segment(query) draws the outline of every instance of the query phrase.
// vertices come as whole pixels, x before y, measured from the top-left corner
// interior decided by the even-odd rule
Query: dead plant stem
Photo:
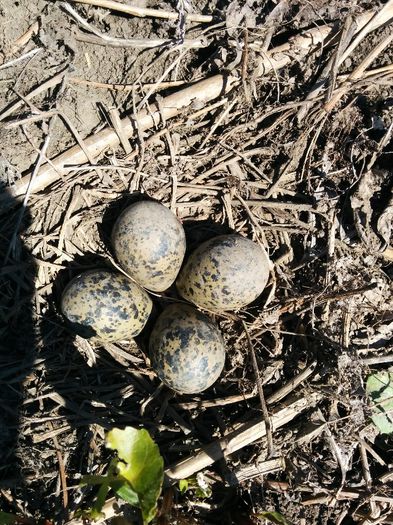
[[[262,410],[263,417],[266,427],[266,431],[268,454],[269,457],[273,457],[274,453],[274,447],[273,440],[272,427],[264,393],[258,365],[254,347],[246,324],[242,319],[242,324],[245,332],[251,357],[254,373],[256,380],[259,397]]]
[[[138,17],[148,17],[165,19],[170,20],[177,20],[179,16],[178,12],[173,12],[160,9],[156,9],[121,3],[113,0],[70,0],[73,2],[104,8]],[[185,16],[187,22],[208,23],[213,21],[213,16],[209,15],[203,15],[195,13],[187,13]]]

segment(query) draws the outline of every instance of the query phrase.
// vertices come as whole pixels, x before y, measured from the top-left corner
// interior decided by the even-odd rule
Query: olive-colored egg
[[[249,239],[236,234],[219,236],[207,241],[198,247],[191,255],[179,275],[176,285],[181,296],[199,306],[214,311],[221,311],[237,309],[245,306],[253,301],[261,294],[267,283],[269,276],[269,260],[260,246]]]
[[[162,382],[179,393],[198,393],[210,387],[218,378],[224,366],[225,360],[225,345],[218,327],[206,316],[191,306],[180,304],[172,304],[165,309],[158,319],[153,329],[150,340],[150,355],[153,368]]]
[[[61,309],[64,315],[78,334],[87,338],[93,337],[101,342],[113,342],[132,338],[139,334],[145,326],[152,309],[152,302],[146,291],[138,285],[123,275],[105,270],[92,270],[79,275],[72,280],[63,292],[61,303]]]
[[[175,280],[183,261],[186,246],[184,229],[174,214],[162,204],[150,201],[142,201],[133,204],[124,210],[115,224],[112,234],[112,243],[116,257],[120,265],[136,282],[150,290],[160,292],[170,287]]]

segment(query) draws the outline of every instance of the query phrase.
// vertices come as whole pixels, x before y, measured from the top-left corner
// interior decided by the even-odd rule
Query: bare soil
[[[96,491],[79,485],[82,474],[104,472],[111,454],[104,447],[105,429],[128,425],[147,428],[159,446],[167,467],[263,414],[257,385],[262,383],[265,399],[287,384],[287,397],[268,405],[269,417],[293,400],[318,395],[319,400],[272,434],[273,454],[265,437],[210,465],[201,472],[212,490],[212,497],[200,500],[191,492],[181,495],[177,485],[165,488],[159,503],[159,523],[244,524],[269,523],[257,515],[264,511],[279,511],[291,525],[337,525],[393,523],[392,437],[380,434],[370,420],[371,408],[364,386],[371,372],[392,368],[393,305],[392,284],[392,198],[393,50],[391,42],[380,50],[376,47],[393,33],[389,22],[368,33],[340,64],[340,58],[357,35],[356,20],[368,10],[380,11],[387,2],[306,0],[267,2],[213,0],[186,2],[140,0],[137,6],[214,15],[211,22],[185,24],[153,17],[141,18],[75,2],[3,0],[0,5],[0,185],[10,202],[0,201],[0,252],[4,262],[0,271],[0,441],[0,510],[18,515],[22,523],[74,523],[75,511],[91,506]],[[233,229],[263,245],[275,266],[269,284],[259,300],[239,312],[213,316],[221,329],[228,349],[225,370],[216,385],[196,396],[174,394],[161,385],[150,365],[148,350],[149,324],[136,341],[100,346],[78,337],[67,328],[58,306],[62,291],[71,278],[86,269],[115,265],[108,236],[115,219],[128,202],[148,196],[168,205],[185,225],[189,253],[203,241]],[[177,116],[135,136],[90,162],[60,173],[56,182],[20,197],[12,191],[20,178],[33,173],[36,166],[113,123],[110,116],[134,114],[197,81],[225,71],[238,79],[236,87],[204,107],[197,99]],[[264,74],[260,67],[270,51],[326,23],[339,29],[339,38],[297,54],[295,44],[283,52],[291,57],[286,66]],[[163,39],[167,43],[152,49],[124,46],[124,39]],[[176,296],[175,287],[155,297],[155,316]],[[304,102],[321,77],[325,81],[317,99]],[[282,459],[282,467],[260,474],[269,459]],[[374,56],[359,76],[347,79],[374,50]],[[295,389],[289,385],[310,366],[312,371]],[[202,43],[200,48],[184,47],[182,37]],[[69,13],[67,4],[89,25],[89,29]],[[133,514],[127,523],[138,523]]]

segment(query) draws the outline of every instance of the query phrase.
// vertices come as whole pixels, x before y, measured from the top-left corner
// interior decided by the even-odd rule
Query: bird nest
[[[2,414],[1,510],[23,522],[78,523],[77,510],[90,507],[96,495],[95,487],[80,487],[82,475],[104,472],[112,456],[104,446],[106,430],[127,426],[147,429],[164,456],[166,480],[159,502],[158,523],[279,523],[308,524],[393,523],[391,436],[379,432],[370,418],[374,407],[366,392],[367,377],[392,366],[392,171],[392,2],[278,2],[269,4],[250,2],[163,2],[156,9],[100,0],[49,3],[5,0],[2,6],[4,20],[19,21],[2,28],[1,102],[0,239],[3,261],[0,280]],[[224,371],[214,386],[198,395],[179,395],[162,386],[150,365],[146,335],[131,341],[99,345],[69,332],[59,311],[59,298],[70,278],[87,269],[117,266],[109,241],[112,224],[128,203],[147,196],[169,207],[185,227],[189,252],[206,240],[233,230],[263,246],[274,265],[270,280],[259,300],[240,311],[212,315],[225,339],[227,354]],[[123,514],[132,523],[139,519],[119,501],[107,500],[104,509],[108,520]],[[194,478],[209,492],[179,491],[178,480]],[[176,294],[172,289],[153,297],[159,310]]]

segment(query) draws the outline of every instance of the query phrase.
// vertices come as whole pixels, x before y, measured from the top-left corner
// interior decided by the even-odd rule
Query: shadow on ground
[[[26,396],[24,386],[30,373],[39,363],[37,352],[37,334],[33,324],[32,309],[34,298],[34,284],[37,268],[33,258],[24,245],[23,236],[31,221],[30,213],[21,207],[15,208],[13,200],[10,195],[8,201],[2,200],[4,209],[0,211],[0,252],[1,258],[0,281],[0,383],[1,387],[0,402],[0,488],[6,489],[23,485],[26,480],[22,468],[22,459],[18,453],[20,438],[24,431],[24,423],[21,413]]]

